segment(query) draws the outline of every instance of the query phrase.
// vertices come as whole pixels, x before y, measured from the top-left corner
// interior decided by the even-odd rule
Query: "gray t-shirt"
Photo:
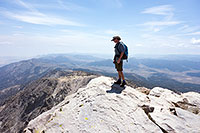
[[[114,48],[116,49],[114,50],[115,52],[114,60],[117,61],[119,58],[121,53],[126,51],[125,50],[125,49],[123,45],[123,42],[120,42],[116,44]]]

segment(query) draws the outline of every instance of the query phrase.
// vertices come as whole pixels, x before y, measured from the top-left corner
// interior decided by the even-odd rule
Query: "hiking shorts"
[[[117,71],[123,71],[123,61],[122,61],[118,64],[119,63],[115,62],[115,67]]]

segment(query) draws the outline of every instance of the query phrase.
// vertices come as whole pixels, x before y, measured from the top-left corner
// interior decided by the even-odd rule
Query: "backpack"
[[[127,60],[128,58],[128,48],[123,42],[119,42],[124,46],[125,50],[124,54],[122,58],[123,60]],[[119,51],[118,48],[117,50]]]

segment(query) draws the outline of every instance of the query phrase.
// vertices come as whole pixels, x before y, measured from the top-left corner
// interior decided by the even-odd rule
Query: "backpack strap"
[[[120,43],[116,46],[116,48],[119,54],[120,53],[121,55],[121,52],[119,50],[119,45],[122,45],[124,47],[122,42],[118,42]]]
[[[119,47],[118,49],[119,45],[121,45],[125,48],[124,44],[122,43],[124,42],[120,42],[120,43],[115,46],[117,47],[115,47],[119,54],[120,53],[120,55],[115,55],[115,57],[120,57],[121,53],[119,50]],[[122,60],[126,60],[128,63],[128,58],[125,59],[123,58],[124,56],[128,57],[125,55],[125,51],[123,56],[122,55]]]
[[[119,45],[120,44],[116,44],[114,48],[116,49],[119,54],[121,54],[121,52],[120,52],[118,47]],[[114,56],[118,56],[120,55],[116,55]]]

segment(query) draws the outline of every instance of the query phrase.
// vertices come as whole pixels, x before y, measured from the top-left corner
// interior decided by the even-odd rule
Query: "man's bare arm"
[[[117,62],[119,64],[124,54],[124,52],[121,52],[120,56]]]

